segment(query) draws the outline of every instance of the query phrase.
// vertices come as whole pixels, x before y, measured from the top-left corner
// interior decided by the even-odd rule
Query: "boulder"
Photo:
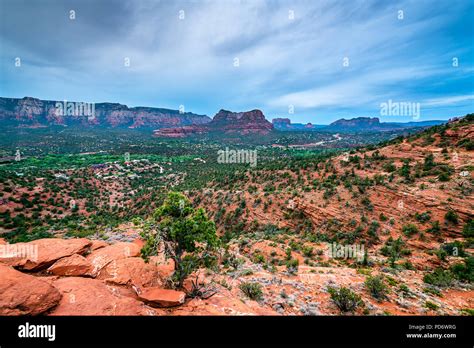
[[[61,298],[61,294],[57,289],[46,282],[31,275],[24,274],[6,265],[0,264],[0,315],[37,315],[45,312],[56,306],[59,302]]]
[[[108,286],[103,282],[96,279],[80,277],[65,277],[53,281],[54,286],[63,294],[60,304],[49,314],[54,315],[77,315],[81,316],[100,315],[159,315],[166,314],[162,311],[149,307],[143,303],[131,297],[123,296],[119,289],[112,286]]]
[[[223,316],[262,315],[278,315],[278,312],[270,308],[260,306],[256,301],[243,301],[234,295],[230,291],[221,288],[216,294],[206,299],[194,298],[187,302],[183,305],[174,309],[172,313],[174,315],[188,316],[195,315],[219,315]]]
[[[170,290],[157,287],[152,287],[141,290],[143,291],[138,295],[140,299],[151,306],[156,307],[171,307],[178,306],[183,304],[185,299],[185,293],[181,291]]]
[[[75,254],[68,257],[63,258],[55,262],[52,266],[48,268],[48,272],[60,276],[82,276],[89,275],[92,269],[92,264],[85,257]]]
[[[101,240],[93,240],[91,241],[92,243],[90,247],[90,250],[92,251],[105,247],[110,245],[106,242]]]
[[[170,258],[166,259],[163,254],[158,255],[150,257],[150,259],[149,263],[155,265],[157,268],[159,273],[162,278],[166,278],[171,277],[174,273],[175,269],[175,265],[174,261]]]
[[[79,239],[69,239],[48,238],[44,239],[40,239],[25,243],[18,243],[10,245],[10,253],[11,257],[0,259],[0,262],[3,262],[9,265],[22,270],[33,271],[41,270],[50,266],[59,259],[75,254],[82,254],[86,252],[91,244],[91,241],[83,238]]]
[[[103,268],[97,278],[104,280],[108,283],[111,283],[121,285],[133,285],[139,288],[150,286],[159,286],[163,285],[161,269],[151,262],[147,264],[141,257],[130,257],[111,261]]]
[[[135,257],[140,255],[140,248],[137,244],[133,243],[125,242],[120,242],[115,244],[104,247],[94,251],[87,256],[87,260],[91,262],[92,266],[92,270],[91,272],[93,276],[97,276],[103,268],[111,262],[130,257]]]

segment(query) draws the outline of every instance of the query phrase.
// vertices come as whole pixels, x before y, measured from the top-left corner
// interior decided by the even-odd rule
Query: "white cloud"
[[[474,102],[474,95],[460,95],[456,96],[442,97],[438,98],[428,99],[422,102],[422,106],[438,106],[455,105],[467,102],[472,105]]]

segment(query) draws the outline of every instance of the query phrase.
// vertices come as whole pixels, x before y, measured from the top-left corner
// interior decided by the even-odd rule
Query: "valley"
[[[134,305],[120,313],[134,315],[148,312],[157,315],[251,314],[334,315],[352,312],[361,315],[471,314],[474,299],[472,286],[473,177],[473,117],[469,115],[446,124],[414,131],[350,133],[272,131],[258,136],[231,132],[208,132],[180,138],[161,138],[137,129],[89,130],[84,134],[77,128],[22,129],[20,138],[3,138],[2,155],[6,160],[0,167],[1,202],[0,219],[3,242],[49,245],[54,249],[54,240],[84,240],[101,246],[69,254],[72,263],[63,266],[78,274],[72,278],[62,271],[52,271],[40,266],[36,275],[61,291],[63,284],[78,291],[107,285],[115,288],[110,298],[114,304],[133,300]],[[166,203],[169,192],[182,192],[193,208],[203,208],[215,226],[220,243],[212,264],[193,267],[182,288],[173,286],[170,291],[183,292],[186,299],[170,307],[140,298],[140,292],[152,285],[142,283],[149,275],[119,281],[133,269],[140,274],[147,269],[154,274],[153,286],[162,289],[170,288],[167,282],[173,277],[173,262],[158,251],[151,264],[142,261],[148,223],[153,212]],[[91,276],[89,262],[80,261],[85,273],[78,271],[74,259],[81,255],[89,260],[102,249],[109,254],[117,245],[135,251],[120,262],[115,254]],[[227,148],[256,151],[258,163],[221,163],[218,154]],[[96,304],[78,302],[77,307],[55,302],[55,312],[65,314],[92,314],[98,310]],[[24,260],[14,258],[6,261],[21,271]],[[339,301],[352,301],[354,306],[348,309]],[[15,161],[15,149],[20,149],[21,159]],[[60,260],[54,258],[46,262],[49,267]],[[202,295],[192,295],[198,288]]]

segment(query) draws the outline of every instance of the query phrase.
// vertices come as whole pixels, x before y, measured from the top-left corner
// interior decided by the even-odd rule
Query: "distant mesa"
[[[182,113],[176,110],[148,107],[130,107],[117,103],[94,103],[63,101],[47,101],[29,97],[20,98],[6,98],[0,97],[0,121],[4,125],[12,125],[17,127],[32,128],[55,126],[74,126],[128,128],[149,128],[178,127],[205,124],[211,121],[209,117],[188,112]]]
[[[167,137],[184,137],[191,134],[196,134],[212,132],[235,133],[244,135],[249,134],[267,134],[272,131],[274,127],[265,117],[261,110],[253,110],[245,112],[233,112],[221,109],[214,117],[211,122],[200,126],[196,126],[169,128],[159,129],[154,131],[154,136]]]
[[[379,128],[380,126],[380,122],[379,118],[375,117],[371,118],[372,117],[356,117],[358,118],[346,119],[340,119],[330,124],[328,128],[337,128],[342,129],[346,128],[355,129],[366,129],[366,128],[370,129]]]
[[[319,131],[342,132],[370,132],[391,131],[411,128],[428,127],[445,123],[447,121],[433,120],[417,122],[380,122],[379,117],[358,117],[356,118],[347,119],[343,118],[335,121],[328,125],[315,125],[311,123],[304,124],[300,123],[291,123],[291,120],[287,118],[276,118],[272,120],[272,122],[276,130],[283,131]]]
[[[318,131],[341,132],[370,132],[389,131],[412,128],[428,127],[445,123],[447,121],[397,122],[382,122],[376,117],[360,117],[349,119],[342,118],[328,125],[317,125],[310,123],[292,123],[289,118],[274,118],[270,124],[260,109],[243,112],[234,112],[222,109],[211,119],[209,116],[169,109],[149,107],[130,107],[117,103],[96,103],[42,100],[30,97],[18,98],[8,98],[0,97],[0,122],[2,126],[21,128],[37,128],[57,126],[68,126],[141,129],[146,129],[153,132],[155,136],[177,138],[195,134],[214,132],[244,134],[267,134],[273,130],[282,131]]]
[[[259,134],[265,134],[271,131],[274,127],[270,122],[266,120],[262,111],[257,109],[245,112],[233,112],[221,109],[214,117],[208,126],[212,129],[218,130],[222,130],[227,133],[231,133],[234,132],[242,134],[256,133]]]
[[[342,118],[332,123],[323,129],[329,131],[347,132],[382,131],[390,131],[413,128],[429,127],[446,123],[446,121],[436,120],[432,120],[416,122],[380,122],[379,117],[359,117],[355,118],[349,119]]]
[[[285,131],[299,131],[297,130],[305,131],[310,130],[319,129],[326,126],[320,125],[314,125],[311,123],[304,124],[300,123],[292,123],[290,119],[288,118],[273,118],[272,122],[276,130]]]
[[[291,127],[291,120],[288,118],[276,118],[272,120],[272,125],[273,123],[274,127],[278,129],[289,128]]]
[[[209,131],[205,128],[200,126],[183,126],[185,127],[168,128],[164,128],[158,129],[153,131],[154,135],[159,137],[176,138],[180,138],[185,137],[189,135],[196,134],[200,134],[208,132]]]

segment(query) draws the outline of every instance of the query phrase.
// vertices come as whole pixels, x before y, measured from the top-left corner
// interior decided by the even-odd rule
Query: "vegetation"
[[[435,286],[444,287],[450,287],[453,282],[454,278],[452,274],[449,270],[445,270],[441,268],[437,268],[431,273],[426,274],[423,278],[423,281],[427,283]]]
[[[387,298],[388,288],[386,284],[385,283],[384,278],[380,275],[378,276],[370,276],[366,278],[365,285],[371,296],[380,301],[386,298]]]
[[[458,224],[458,217],[457,213],[451,210],[449,210],[445,215],[445,219],[447,223]]]
[[[263,298],[263,293],[261,284],[254,282],[243,282],[245,283],[241,283],[239,287],[240,289],[249,299],[257,301],[261,301]]]
[[[328,291],[331,297],[331,299],[339,309],[343,313],[349,312],[353,312],[360,306],[364,304],[360,296],[353,292],[351,289],[344,287],[339,288],[329,287]]]
[[[464,225],[463,230],[463,236],[466,238],[473,238],[474,236],[474,220],[472,219],[471,219]]]
[[[161,207],[156,210],[154,214],[154,223],[149,224],[142,234],[145,244],[141,251],[142,256],[147,262],[149,257],[158,253],[159,248],[162,243],[166,255],[174,260],[175,266],[174,278],[176,282],[176,287],[182,287],[184,279],[196,268],[201,265],[207,265],[212,258],[212,253],[218,245],[218,240],[214,223],[207,218],[203,208],[194,209],[188,199],[182,194],[175,192],[170,192]],[[183,257],[184,253],[187,255]]]

